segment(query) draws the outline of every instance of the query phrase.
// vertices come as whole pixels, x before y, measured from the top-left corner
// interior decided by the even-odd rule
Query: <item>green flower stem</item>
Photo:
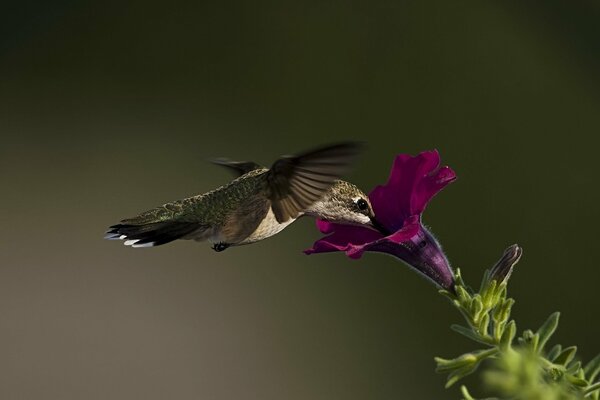
[[[448,374],[446,385],[447,388],[482,367],[484,387],[500,399],[538,399],[542,400],[585,399],[598,400],[600,393],[600,382],[594,382],[600,373],[600,354],[584,367],[576,358],[576,346],[564,348],[558,344],[547,351],[546,345],[558,326],[560,313],[552,313],[537,331],[526,330],[517,338],[517,324],[510,316],[515,300],[507,297],[507,285],[514,267],[521,257],[522,250],[515,244],[507,249],[500,260],[490,269],[485,271],[478,293],[474,291],[464,282],[460,270],[456,270],[456,284],[454,292],[443,290],[439,292],[447,297],[464,318],[465,325],[452,324],[451,329],[483,347],[452,359],[436,357],[437,372]],[[463,385],[460,390],[465,400],[476,400]],[[485,360],[490,360],[482,365]]]

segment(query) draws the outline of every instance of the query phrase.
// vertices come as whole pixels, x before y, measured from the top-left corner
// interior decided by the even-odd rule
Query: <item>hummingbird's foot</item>
[[[223,251],[229,247],[230,247],[230,245],[225,243],[219,242],[221,243],[215,243],[212,248],[214,250],[217,252],[219,252]]]

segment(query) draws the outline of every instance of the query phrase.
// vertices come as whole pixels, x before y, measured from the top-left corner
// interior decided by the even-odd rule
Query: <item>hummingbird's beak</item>
[[[372,226],[383,235],[387,237],[390,233],[373,215],[370,219]]]

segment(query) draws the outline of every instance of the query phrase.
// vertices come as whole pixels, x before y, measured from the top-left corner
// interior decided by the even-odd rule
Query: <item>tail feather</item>
[[[125,240],[124,244],[135,248],[159,246],[187,236],[201,229],[202,226],[196,222],[166,221],[157,222],[137,225],[124,223],[111,226],[105,235],[105,239],[112,240]]]

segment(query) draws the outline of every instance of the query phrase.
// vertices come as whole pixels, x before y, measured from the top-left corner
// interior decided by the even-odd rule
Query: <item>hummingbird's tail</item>
[[[111,226],[105,235],[105,239],[112,240],[125,240],[124,244],[135,248],[150,247],[157,246],[171,242],[175,240],[185,238],[202,229],[202,226],[196,222],[174,221],[164,221],[141,224],[135,224],[129,223],[126,219],[123,223]]]

